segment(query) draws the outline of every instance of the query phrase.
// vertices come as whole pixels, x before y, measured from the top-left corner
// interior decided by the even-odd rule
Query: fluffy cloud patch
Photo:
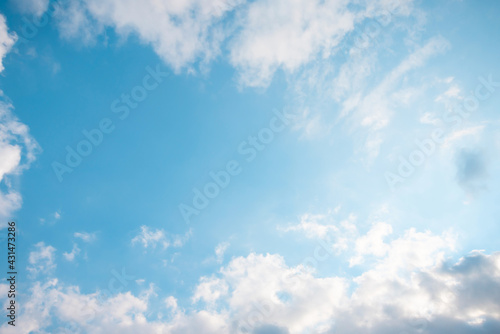
[[[19,320],[23,325],[21,332],[38,331],[66,332],[77,333],[123,333],[146,332],[171,333],[290,333],[403,333],[421,332],[440,334],[452,329],[459,333],[495,333],[500,327],[500,253],[486,254],[474,252],[456,261],[451,261],[448,255],[453,253],[455,245],[453,238],[446,234],[440,235],[410,229],[401,236],[385,243],[383,253],[366,246],[362,254],[374,255],[365,259],[363,273],[352,276],[348,275],[318,276],[311,267],[287,265],[283,257],[276,254],[252,254],[235,258],[215,275],[201,278],[193,292],[191,308],[182,307],[173,296],[166,297],[159,307],[154,310],[150,299],[154,294],[150,289],[135,296],[128,291],[104,298],[100,293],[84,294],[76,287],[67,287],[52,279],[44,284],[36,281]],[[366,235],[379,240],[389,232],[387,225],[377,225]],[[39,243],[40,250],[49,248]],[[155,313],[169,315],[156,317]],[[37,259],[48,258],[39,255]]]
[[[55,253],[56,249],[49,245],[46,246],[44,242],[40,242],[35,245],[35,250],[29,253],[29,257],[28,260],[29,264],[27,268],[33,277],[36,277],[40,273],[50,273],[56,267],[55,258]]]
[[[112,0],[99,1],[93,0],[72,0],[58,12],[57,16],[60,21],[60,30],[63,37],[72,38],[76,37],[81,38],[88,43],[106,27],[112,27],[123,37],[135,35],[143,42],[151,45],[157,54],[177,71],[183,68],[188,67],[197,60],[209,61],[220,53],[220,44],[225,37],[226,33],[219,24],[226,14],[242,2],[238,0],[227,0],[205,1],[196,0],[186,1],[169,1],[165,2],[150,0],[141,2]]]
[[[347,9],[348,1],[307,1],[299,0],[289,1],[281,0],[279,1],[264,1],[254,2],[248,6],[243,15],[242,29],[232,43],[230,57],[232,64],[241,70],[241,78],[244,84],[251,86],[264,86],[268,84],[277,69],[282,68],[288,71],[293,71],[312,60],[321,53],[323,57],[328,57],[332,50],[342,39],[347,32],[353,29],[356,15]]]
[[[413,1],[384,1],[362,2],[360,7],[354,6],[352,2],[347,0],[308,1],[302,0],[284,1],[266,1],[251,2],[243,12],[242,17],[241,30],[231,43],[230,52],[231,63],[240,70],[240,77],[243,84],[250,86],[267,86],[275,73],[279,69],[292,73],[314,60],[329,58],[336,50],[348,33],[352,32],[356,24],[367,18],[382,14],[389,15],[400,13],[407,15]]]
[[[0,216],[3,219],[10,219],[10,217],[15,210],[19,209],[22,203],[22,197],[12,185],[7,177],[18,175],[34,161],[35,155],[39,150],[38,143],[30,136],[28,127],[17,119],[12,112],[12,107],[10,104],[0,101],[0,154],[2,157],[0,164],[0,181],[6,186],[6,191],[0,191]]]
[[[62,38],[77,38],[89,45],[108,27],[115,29],[121,37],[137,36],[141,42],[149,44],[160,57],[177,71],[186,68],[190,69],[198,60],[207,63],[222,53],[223,46],[227,46],[229,61],[239,72],[240,81],[243,85],[260,87],[268,85],[276,71],[280,69],[290,73],[317,59],[326,59],[335,52],[341,42],[362,20],[379,15],[408,15],[412,6],[412,1],[375,1],[355,3],[349,0],[306,1],[302,0],[257,1],[231,0],[204,1],[198,0],[161,2],[153,0],[139,2],[111,0],[71,0],[57,10],[56,14]]]
[[[78,254],[79,254],[81,250],[79,248],[76,243],[73,246],[72,251],[70,252],[64,252],[63,255],[66,260],[70,262],[72,262]]]
[[[0,219],[5,220],[10,219],[13,212],[21,207],[22,201],[22,197],[12,185],[8,177],[18,175],[31,164],[34,160],[39,147],[35,140],[30,136],[28,127],[17,119],[12,112],[13,107],[0,89],[0,155],[2,158],[0,162],[0,181],[6,190],[0,191]],[[0,73],[4,69],[2,61],[17,39],[16,35],[8,32],[5,17],[0,14]],[[0,223],[1,228],[6,223]]]

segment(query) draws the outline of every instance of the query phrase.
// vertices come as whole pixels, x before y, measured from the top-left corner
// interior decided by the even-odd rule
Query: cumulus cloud
[[[167,296],[157,312],[170,314],[167,318],[146,317],[152,312],[151,291],[143,291],[136,296],[128,292],[104,298],[99,292],[87,294],[81,293],[77,287],[67,287],[53,279],[45,283],[35,282],[31,290],[31,294],[20,317],[21,332],[54,330],[59,326],[71,326],[71,333],[123,333],[146,332],[175,333],[290,333],[389,333],[422,332],[440,334],[452,329],[459,333],[495,333],[500,327],[500,253],[486,254],[474,252],[455,261],[449,259],[455,248],[454,238],[447,234],[437,235],[410,229],[398,238],[387,240],[383,252],[368,246],[362,253],[374,255],[374,259],[366,258],[363,265],[364,271],[356,275],[317,275],[312,268],[301,265],[290,267],[279,254],[251,254],[235,258],[212,277],[202,277],[192,293],[193,308],[187,309],[179,305],[175,297]],[[379,239],[387,233],[388,226],[376,225],[369,236]],[[38,244],[41,250],[51,247]]]
[[[192,300],[194,303],[200,300],[210,304],[215,303],[218,299],[227,294],[228,288],[227,283],[223,280],[216,278],[212,278],[202,277],[197,287]]]
[[[359,237],[355,242],[355,248],[356,256],[351,258],[350,262],[350,266],[361,263],[364,255],[369,255],[382,256],[386,254],[390,246],[384,242],[384,238],[392,233],[392,226],[386,223],[381,222],[375,224],[366,235]]]

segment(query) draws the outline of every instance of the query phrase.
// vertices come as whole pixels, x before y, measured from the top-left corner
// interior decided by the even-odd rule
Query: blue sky
[[[218,0],[214,1],[20,0],[0,3],[0,223],[2,258],[6,259],[7,221],[17,222],[18,314],[15,327],[2,322],[0,333],[253,333],[257,334],[334,333],[500,333],[499,164],[500,71],[498,66],[500,5],[495,1],[392,1]],[[0,303],[7,305],[8,284],[0,283]]]

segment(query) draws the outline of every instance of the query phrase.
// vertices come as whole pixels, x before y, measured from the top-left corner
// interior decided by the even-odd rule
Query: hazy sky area
[[[422,1],[399,0],[1,0],[0,5],[0,271],[1,334],[19,333],[298,334],[500,334],[500,1],[461,0]],[[12,283],[8,281],[9,222],[15,222],[15,326],[9,323]]]

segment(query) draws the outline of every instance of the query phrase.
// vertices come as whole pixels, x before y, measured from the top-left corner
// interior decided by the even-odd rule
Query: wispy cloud
[[[40,242],[35,245],[35,250],[29,253],[28,261],[29,265],[28,265],[27,269],[34,278],[39,274],[47,274],[52,272],[56,267],[55,259],[55,255],[56,249],[49,245],[46,246],[44,242]]]
[[[91,242],[95,241],[97,238],[97,236],[95,232],[94,233],[82,232],[75,232],[74,235],[74,237],[82,240],[83,241],[88,243]]]
[[[76,256],[80,253],[80,249],[78,247],[76,243],[74,243],[73,246],[72,251],[68,253],[69,252],[64,252],[63,255],[66,260],[70,262],[71,262],[75,259],[75,255]]]
[[[14,44],[17,40],[17,35],[8,31],[6,19],[1,13],[0,15],[0,72],[4,71],[3,60],[6,55],[11,49]]]
[[[222,242],[217,245],[215,249],[216,260],[218,263],[222,263],[224,259],[224,255],[226,251],[230,245],[230,243],[226,242]]]
[[[169,247],[182,247],[192,235],[192,231],[190,230],[184,235],[176,235],[168,236],[166,232],[162,229],[156,229],[143,225],[139,234],[132,239],[132,245],[139,243],[145,248],[150,248],[154,249],[158,246],[163,249],[167,249]]]

